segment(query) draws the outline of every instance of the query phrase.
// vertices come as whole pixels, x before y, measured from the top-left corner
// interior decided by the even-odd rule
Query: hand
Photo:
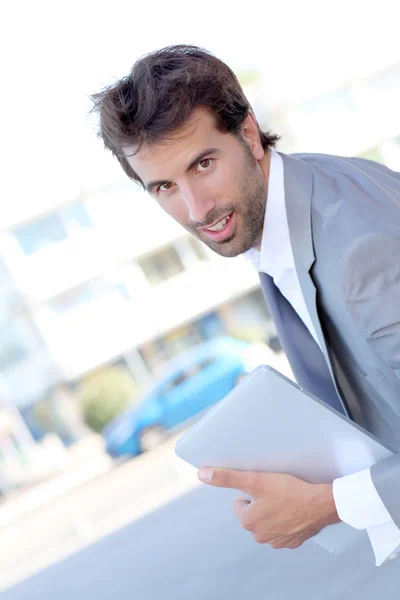
[[[205,483],[213,486],[236,489],[248,494],[253,500],[249,501],[240,496],[233,501],[233,509],[243,528],[252,532],[254,539],[259,543],[268,543],[274,548],[296,548],[327,525],[339,522],[339,518],[335,506],[331,484],[311,484],[291,475],[283,474],[236,471],[224,469],[201,469],[198,473],[198,478]]]

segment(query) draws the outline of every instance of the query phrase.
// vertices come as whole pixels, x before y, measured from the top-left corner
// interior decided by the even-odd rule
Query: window
[[[75,202],[65,206],[55,213],[46,216],[26,225],[19,227],[14,230],[14,234],[25,254],[29,256],[45,248],[67,239],[71,235],[78,230],[92,227],[92,223],[83,204],[79,202]]]
[[[163,393],[167,393],[180,386],[187,381],[193,378],[206,369],[211,366],[218,360],[214,357],[207,357],[198,363],[194,363],[181,372],[167,384],[163,392]]]
[[[198,240],[192,236],[186,236],[179,239],[174,242],[174,247],[185,270],[189,271],[200,262],[208,260],[209,257],[203,244]]]
[[[173,246],[169,246],[155,253],[140,258],[138,261],[146,277],[151,285],[156,285],[184,271],[184,266],[176,250]]]
[[[289,121],[295,135],[300,143],[304,142],[310,145],[310,140],[319,152],[329,151],[333,147],[343,148],[343,131],[346,131],[347,144],[358,136],[359,116],[352,98],[345,87],[343,87],[321,95],[294,108],[289,115]]]
[[[111,285],[106,283],[101,279],[95,279],[80,286],[72,289],[49,301],[48,305],[54,314],[59,315],[75,310],[83,305],[92,303],[104,298],[108,295],[113,295],[120,299],[129,300],[130,297],[124,285],[120,283]]]
[[[170,381],[165,388],[164,393],[168,393],[173,390],[180,387],[183,384],[191,379],[199,373],[200,371],[199,365],[194,364],[178,374],[175,378]]]
[[[19,322],[13,322],[0,330],[0,370],[5,370],[24,360],[28,357],[29,353],[26,341],[24,339],[24,333],[23,328]]]
[[[322,122],[331,118],[337,118],[346,114],[347,115],[355,112],[356,108],[346,88],[340,88],[321,95],[309,101],[302,103],[298,108],[299,112],[309,120],[314,121],[322,120]]]
[[[164,391],[164,393],[168,393],[174,389],[175,389],[179,387],[189,379],[189,377],[187,373],[183,371],[178,375],[168,384],[167,385]]]
[[[82,228],[89,228],[93,225],[91,220],[85,208],[81,202],[75,202],[65,206],[61,211],[63,219],[67,224],[67,226],[71,226]]]
[[[16,285],[12,277],[3,260],[0,257],[0,287],[1,291],[0,302],[0,322],[6,319],[10,313],[14,312],[24,304],[24,299],[22,294]]]
[[[397,136],[393,138],[392,138],[391,142],[396,146],[400,148],[400,135],[398,136]]]
[[[400,64],[396,64],[396,65],[386,68],[362,80],[362,86],[369,101],[377,101],[383,108],[385,105],[385,101],[398,100],[400,97]]]
[[[14,234],[23,250],[26,255],[31,255],[47,247],[64,240],[68,237],[67,231],[59,215],[51,215],[37,221],[14,230]]]
[[[204,359],[199,365],[200,372],[201,371],[205,370],[216,363],[217,359],[214,357],[211,357]]]
[[[193,237],[189,237],[188,242],[191,248],[199,261],[208,260],[209,257],[208,257],[206,249],[203,243]]]

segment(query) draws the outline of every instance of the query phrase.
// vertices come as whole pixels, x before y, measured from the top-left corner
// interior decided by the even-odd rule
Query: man
[[[130,75],[93,97],[100,116],[100,132],[106,147],[114,153],[127,175],[145,188],[167,213],[218,254],[230,258],[244,253],[257,266],[266,301],[298,383],[366,428],[400,453],[400,175],[367,160],[308,154],[289,156],[274,151],[278,136],[261,131],[236,77],[226,65],[207,52],[192,46],[173,46],[145,56],[134,65]],[[234,472],[222,469],[199,471],[199,479],[212,485],[230,487],[249,493],[253,501],[237,498],[233,508],[243,527],[252,532],[256,541],[278,547],[296,548],[324,526],[342,520],[359,529],[367,529],[379,565],[400,545],[400,454],[395,457],[328,485],[313,485],[284,474]]]

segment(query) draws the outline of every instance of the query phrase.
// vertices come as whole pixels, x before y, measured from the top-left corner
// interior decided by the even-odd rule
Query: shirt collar
[[[278,152],[271,150],[271,156],[268,183],[268,190],[261,246],[261,251],[252,248],[243,254],[246,259],[250,260],[258,271],[262,271],[273,277],[286,268],[294,268],[293,258],[288,227],[285,203],[284,180],[284,172],[283,161]]]

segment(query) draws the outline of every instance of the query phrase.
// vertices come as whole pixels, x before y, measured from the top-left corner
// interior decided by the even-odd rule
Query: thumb
[[[245,492],[251,496],[254,486],[254,473],[243,471],[238,471],[220,468],[207,468],[205,469],[200,469],[197,475],[200,481],[217,487],[230,488]]]

